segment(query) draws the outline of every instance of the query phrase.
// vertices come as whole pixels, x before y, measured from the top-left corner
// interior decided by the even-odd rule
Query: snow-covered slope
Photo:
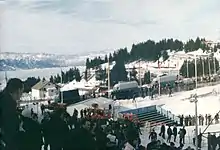
[[[20,53],[6,52],[2,52],[0,55],[0,71],[4,71],[22,69],[27,69],[42,68],[46,68],[70,66],[80,66],[85,65],[85,62],[86,58],[90,58],[98,56],[102,56],[103,57],[108,51],[106,52],[95,53],[93,52],[89,53],[80,55],[67,55],[69,54],[63,55],[54,54],[38,53]]]

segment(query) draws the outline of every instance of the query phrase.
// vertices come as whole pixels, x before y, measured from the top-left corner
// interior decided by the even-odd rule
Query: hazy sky
[[[108,50],[112,50],[126,46],[130,48],[132,44],[150,39],[157,40],[170,37],[185,40],[199,36],[205,37],[209,39],[214,40],[220,37],[220,0],[8,0],[4,2],[0,0],[1,18],[1,50],[15,52],[35,52],[58,53],[76,54],[94,51]]]

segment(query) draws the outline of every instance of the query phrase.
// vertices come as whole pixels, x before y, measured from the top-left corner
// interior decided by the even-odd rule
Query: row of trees
[[[134,68],[129,72],[126,71],[125,65],[123,61],[121,60],[116,60],[116,63],[112,69],[110,73],[110,84],[113,85],[119,82],[120,81],[135,81],[139,82],[139,79],[137,77],[138,71],[137,73],[136,68]],[[96,72],[96,78],[97,80],[106,81],[106,86],[107,84],[107,73],[106,69],[101,69],[103,68],[99,67]],[[144,80],[142,82],[146,84],[150,83],[150,72],[146,72],[144,76]]]
[[[209,75],[210,73],[213,74],[215,69],[215,71],[218,71],[219,69],[219,63],[216,59],[212,57],[213,58],[208,58],[204,59],[200,58],[197,60],[197,76]],[[195,77],[195,60],[190,60],[192,61],[185,61],[180,70],[180,74],[184,76],[185,77],[187,77],[192,78],[190,77]],[[215,68],[214,65],[214,60],[215,62]],[[187,67],[187,62],[188,64],[188,70]],[[187,74],[188,71],[188,76]]]
[[[51,76],[50,78],[50,82],[55,83],[62,83],[60,82],[65,83],[67,83],[74,80],[79,81],[81,80],[81,77],[79,69],[75,67],[76,68],[70,68],[68,71],[64,72],[62,70],[61,75],[59,74],[58,74],[55,76]],[[62,79],[61,77],[62,76]]]
[[[127,62],[134,61],[139,59],[151,61],[155,61],[159,59],[158,58],[162,56],[165,61],[168,57],[168,55],[166,50],[170,49],[172,52],[172,50],[176,51],[180,51],[184,49],[186,53],[187,52],[198,50],[200,48],[204,50],[206,50],[210,49],[208,45],[205,41],[207,40],[203,39],[200,39],[199,37],[195,40],[191,39],[184,44],[182,41],[175,39],[177,40],[171,39],[164,39],[158,42],[156,42],[152,40],[148,40],[148,41],[136,44],[133,44],[130,52],[128,52],[127,48],[123,48],[116,51],[109,55],[109,60],[110,62],[118,60],[118,59],[122,61]],[[104,58],[98,57],[93,58],[95,59],[91,59],[87,58],[86,63],[86,67],[89,68],[93,68],[99,66],[100,64],[107,63],[108,59],[107,54]],[[213,49],[216,50],[218,46],[220,49],[220,44]]]

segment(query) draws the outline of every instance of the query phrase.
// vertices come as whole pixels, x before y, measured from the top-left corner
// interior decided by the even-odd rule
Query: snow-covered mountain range
[[[91,52],[90,54],[74,55],[64,55],[56,54],[36,53],[24,53],[6,52],[2,52],[0,55],[0,71],[5,71],[22,69],[26,69],[43,68],[59,67],[74,66],[80,66],[85,65],[85,61],[87,57],[92,58],[98,56],[103,56],[109,52],[107,51],[103,51],[101,52]]]

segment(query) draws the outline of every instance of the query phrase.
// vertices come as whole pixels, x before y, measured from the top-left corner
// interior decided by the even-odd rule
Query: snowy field
[[[209,86],[190,91],[178,92],[173,94],[172,97],[168,97],[168,95],[163,95],[153,100],[152,101],[149,97],[141,98],[136,98],[136,103],[132,103],[132,100],[121,100],[116,101],[114,106],[115,106],[119,109],[116,111],[122,111],[130,109],[132,109],[154,105],[160,105],[165,109],[172,112],[172,113],[176,115],[182,114],[184,115],[195,114],[194,110],[195,106],[195,104],[190,102],[190,98],[191,94],[193,94],[197,93],[198,96],[210,93],[208,96],[202,97],[198,97],[198,114],[208,114],[208,113],[212,115],[216,114],[220,109],[220,99],[218,93],[220,93],[220,84],[213,86]]]
[[[194,115],[195,113],[195,104],[190,102],[189,98],[191,94],[193,94],[197,93],[198,96],[204,94],[206,94],[211,93],[207,96],[201,97],[198,98],[198,114],[203,114],[201,115],[210,114],[213,116],[220,110],[220,98],[219,100],[220,94],[219,96],[220,90],[220,84],[213,86],[209,86],[190,91],[174,93],[172,97],[168,97],[167,95],[163,95],[151,101],[149,97],[143,98],[138,98],[136,99],[136,103],[132,103],[132,100],[121,100],[116,101],[114,106],[115,106],[119,109],[116,111],[121,111],[125,110],[132,109],[149,106],[154,105],[158,105],[176,115],[182,114],[185,115]],[[191,126],[192,127],[186,127],[187,132],[186,139],[185,138],[186,142],[185,149],[188,145],[189,146],[193,147],[192,141],[193,137],[193,131],[195,127]],[[145,147],[150,141],[149,140],[149,131],[145,129],[141,129],[143,130],[143,135],[141,136],[142,142],[142,143]],[[216,124],[218,125],[212,125],[209,127],[205,133],[210,132],[216,132],[220,131],[220,124]],[[203,138],[202,146],[203,146],[202,150],[206,150],[207,148],[207,139]],[[199,131],[203,132],[206,127],[207,126],[199,126]],[[155,129],[158,134],[160,131],[160,126]],[[179,140],[177,137],[177,141],[174,145],[179,146],[178,141]],[[163,139],[159,137],[159,139],[163,141]],[[203,136],[207,136],[207,134]]]
[[[196,148],[193,145],[193,131],[195,127],[194,126],[190,126],[185,128],[187,132],[186,135],[185,140],[185,144],[184,148],[187,148],[189,146],[192,148]],[[149,131],[147,129],[143,128],[141,129],[142,133],[141,138],[142,144],[143,146],[147,146],[148,143],[150,143],[149,136]],[[215,132],[220,131],[220,124],[215,124],[217,125],[210,125],[208,129],[207,129],[205,133],[211,132]],[[207,139],[207,134],[204,134],[204,138],[203,136],[202,141],[201,147],[202,146],[201,150],[207,150],[208,145],[207,144]],[[176,142],[174,142],[174,137],[172,135],[171,142],[175,143],[175,146],[179,147],[179,137],[177,136]],[[167,139],[167,135],[164,137],[166,138],[165,140],[159,136],[158,137],[158,141],[159,139],[162,143],[164,142],[168,144],[166,141]],[[199,131],[203,132],[206,127],[207,126],[199,126]],[[159,134],[160,132],[160,128],[158,127],[154,130]],[[215,135],[217,136],[220,134],[218,133]],[[179,130],[181,128],[178,128],[178,132]],[[172,127],[171,128],[172,130]]]

